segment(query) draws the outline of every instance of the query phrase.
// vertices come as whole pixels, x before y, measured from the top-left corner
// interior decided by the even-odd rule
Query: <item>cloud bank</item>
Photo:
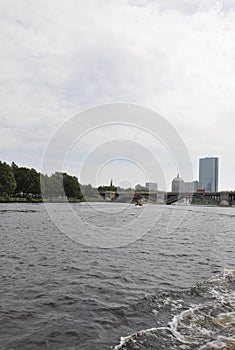
[[[184,140],[192,159],[196,178],[199,157],[210,155],[220,156],[220,189],[235,188],[234,175],[235,162],[232,156],[235,104],[235,1],[226,0],[217,2],[210,0],[201,1],[145,0],[106,0],[68,1],[10,1],[2,0],[0,7],[0,39],[1,45],[0,68],[1,90],[0,94],[1,116],[1,136],[0,141],[1,159],[9,162],[14,161],[20,164],[40,169],[41,158],[48,141],[55,129],[64,121],[79,111],[95,105],[113,102],[123,102],[139,104],[152,109],[164,116],[178,131]]]

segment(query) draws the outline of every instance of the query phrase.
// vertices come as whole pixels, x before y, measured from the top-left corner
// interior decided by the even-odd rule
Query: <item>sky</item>
[[[33,167],[40,172],[47,148],[57,131],[62,131],[68,120],[84,112],[92,125],[90,110],[96,106],[119,103],[143,107],[163,117],[181,138],[189,154],[193,171],[192,178],[185,178],[186,182],[198,179],[199,157],[218,156],[220,161],[219,190],[235,189],[234,171],[235,167],[234,147],[235,111],[235,0],[111,0],[64,1],[60,0],[0,0],[0,41],[1,45],[0,66],[0,133],[0,159],[9,163],[13,161],[21,166]],[[167,144],[149,136],[150,125],[146,119],[147,132],[137,127],[134,116],[132,125],[110,125],[84,131],[83,137],[74,143],[63,162],[63,169],[79,177],[83,183],[106,184],[112,176],[114,184],[133,185],[147,181],[158,182],[160,188],[170,190],[172,178],[181,170],[175,162]],[[116,123],[115,111],[110,117],[110,123]],[[153,168],[152,154],[157,162]],[[62,135],[60,147],[65,147]],[[150,160],[141,165],[143,158]]]

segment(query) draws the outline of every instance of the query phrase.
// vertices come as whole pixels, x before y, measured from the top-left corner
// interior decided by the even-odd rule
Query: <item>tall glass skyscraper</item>
[[[199,161],[199,182],[203,184],[205,188],[205,191],[212,192],[217,192],[218,190],[218,177],[219,159],[214,157],[207,157],[205,158],[201,158]]]

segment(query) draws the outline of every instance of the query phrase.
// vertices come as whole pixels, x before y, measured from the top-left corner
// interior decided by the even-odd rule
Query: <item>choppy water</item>
[[[89,226],[84,226],[80,241],[75,241],[64,234],[53,224],[43,204],[0,204],[0,299],[0,349],[31,349],[77,349],[81,350],[126,349],[235,349],[235,294],[235,267],[234,238],[235,208],[181,207],[165,207],[154,205],[146,206],[142,215],[141,209],[116,203],[73,204],[72,209]],[[68,221],[68,215],[62,204],[51,204],[51,210],[59,215],[61,222],[65,222],[68,230],[75,224]],[[120,244],[112,248],[99,248],[100,230]],[[134,241],[123,246],[110,228],[121,228],[124,242]],[[89,242],[94,242],[93,248],[84,244],[86,234],[92,238]],[[173,211],[176,220],[171,221]],[[140,216],[141,222],[135,221]]]

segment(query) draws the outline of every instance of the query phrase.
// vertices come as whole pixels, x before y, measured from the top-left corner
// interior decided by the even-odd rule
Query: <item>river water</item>
[[[89,350],[122,349],[190,349],[235,349],[235,253],[234,249],[235,237],[235,208],[215,208],[211,207],[146,205],[139,208],[129,205],[117,203],[90,203],[72,204],[71,208],[78,218],[76,231],[63,204],[48,204],[46,209],[44,204],[21,204],[0,204],[0,301],[0,350],[23,349]],[[54,224],[53,212],[66,227],[65,234]]]

